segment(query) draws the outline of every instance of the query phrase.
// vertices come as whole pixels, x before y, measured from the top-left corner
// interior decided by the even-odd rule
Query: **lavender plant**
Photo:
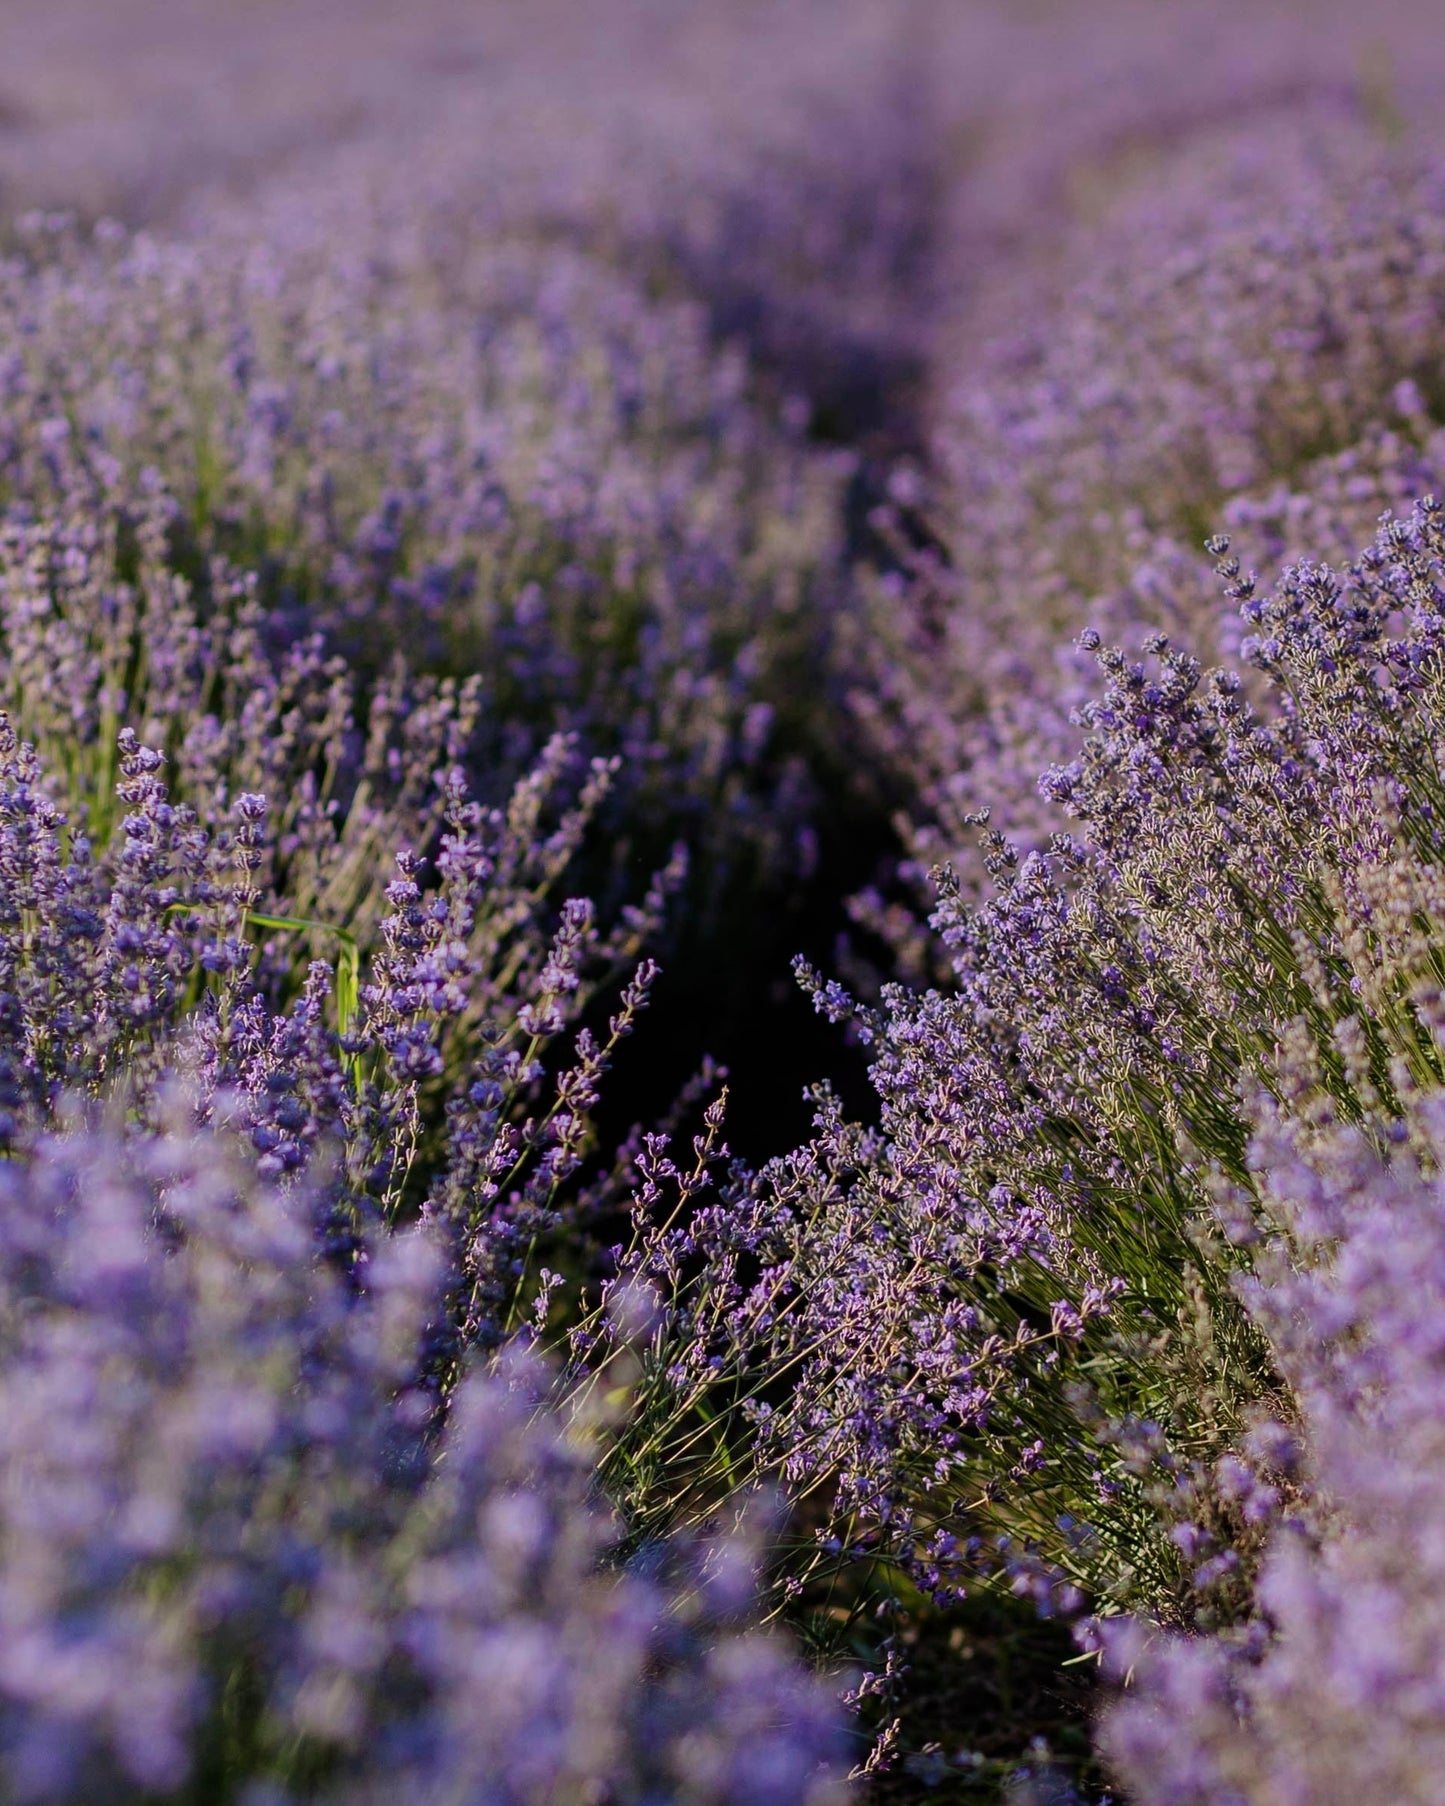
[[[806,760],[818,754],[819,724],[794,702],[799,668],[826,663],[830,613],[848,605],[836,538],[841,468],[751,406],[740,360],[712,352],[696,309],[647,301],[625,277],[567,247],[451,236],[460,199],[444,189],[419,216],[415,188],[370,199],[363,172],[314,215],[290,196],[263,229],[271,251],[258,263],[256,205],[193,241],[76,240],[38,220],[28,247],[9,263],[3,312],[9,425],[2,480],[11,505],[48,517],[71,513],[93,483],[129,491],[155,470],[182,506],[174,528],[184,569],[220,555],[257,575],[280,632],[322,631],[364,667],[385,668],[399,643],[416,666],[478,677],[489,766],[515,775],[553,731],[580,733],[595,756],[623,756],[629,802],[623,835],[656,848],[683,830],[736,861],[797,870],[808,805]]]
[[[822,1525],[791,1577],[846,1558],[891,1561],[939,1603],[990,1574],[1057,1612],[1135,1605],[1166,1621],[1211,1625],[1248,1613],[1251,1576],[1271,1519],[1237,1462],[1258,1411],[1294,1412],[1290,1380],[1235,1293],[1259,1208],[1237,1088],[1242,1071],[1266,1073],[1288,1112],[1309,1106],[1280,1055],[1312,1060],[1341,1120],[1396,1122],[1410,1093],[1445,1079],[1433,1034],[1440,980],[1437,732],[1442,614],[1440,507],[1429,498],[1343,573],[1305,564],[1263,595],[1216,544],[1225,590],[1255,630],[1241,650],[1272,701],[1256,708],[1238,671],[1205,672],[1161,638],[1139,663],[1101,649],[1106,690],[1083,714],[1083,754],[1042,781],[1082,831],[1022,858],[1000,837],[984,838],[997,892],[979,906],[947,886],[934,921],[956,964],[949,991],[885,991],[881,1009],[860,1009],[835,984],[809,978],[819,1006],[871,1040],[880,1129],[857,1129],[823,1093],[816,1140],[757,1175],[708,1173],[716,1149],[705,1139],[691,1172],[646,1149],[637,1232],[620,1268],[663,1285],[675,1312],[652,1373],[672,1405],[612,1459],[692,1468],[700,1500],[757,1463],[818,1500]],[[658,1199],[672,1195],[676,1214],[657,1225]]]
[[[844,1797],[839,1722],[827,1689],[801,1672],[780,1640],[748,1627],[751,1558],[745,1533],[675,1553],[671,1566],[607,1567],[619,1528],[595,1495],[586,1430],[547,1401],[547,1379],[533,1357],[473,1371],[442,1402],[434,1350],[450,1279],[447,1238],[423,1227],[375,1238],[352,1284],[317,1249],[311,1187],[276,1189],[230,1132],[197,1132],[182,1094],[166,1094],[163,1132],[141,1141],[76,1113],[0,1175],[0,1362],[4,1456],[0,1495],[0,1766],[8,1798],[36,1801],[270,1799],[759,1802],[818,1805]]]
[[[637,963],[682,872],[680,859],[607,929],[587,901],[555,896],[614,773],[558,736],[500,810],[473,801],[460,765],[476,713],[475,686],[387,674],[362,693],[346,666],[311,639],[274,652],[253,586],[216,563],[200,588],[179,577],[164,555],[170,504],[158,493],[142,516],[124,511],[10,533],[0,618],[8,699],[34,743],[2,717],[6,1140],[22,1148],[46,1123],[63,1091],[126,1092],[143,1123],[162,1079],[184,1069],[207,1096],[240,1091],[267,1175],[301,1170],[320,1139],[340,1137],[345,1159],[334,1189],[334,1231],[344,1243],[373,1215],[412,1214],[427,1197],[475,1240],[468,1331],[495,1339],[508,1323],[527,1264],[513,1262],[551,1224],[565,1185],[591,1146],[599,1078],[645,1002],[654,967]],[[597,999],[634,974],[602,1040],[581,1027],[571,1063],[548,1055]]]
[[[1262,1098],[1250,1160],[1264,1205],[1261,1241],[1244,1295],[1302,1409],[1298,1426],[1260,1423],[1238,1481],[1267,1516],[1282,1485],[1295,1495],[1294,1507],[1272,1535],[1257,1587],[1258,1617],[1228,1638],[1160,1638],[1144,1626],[1118,1620],[1100,1630],[1108,1667],[1130,1685],[1101,1725],[1101,1745],[1133,1799],[1209,1803],[1293,1798],[1319,1805],[1360,1795],[1412,1802],[1439,1798],[1439,1623],[1435,1580],[1441,1413],[1439,1393],[1440,1094],[1415,1091],[1399,1119],[1347,1125],[1315,1073],[1295,1072],[1313,1100],[1305,1122],[1287,1125],[1269,1099]]]
[[[1385,508],[1401,512],[1439,485],[1434,434],[1439,364],[1440,260],[1432,237],[1439,152],[1428,125],[1384,133],[1340,40],[1334,77],[1303,67],[1277,91],[1260,74],[1273,65],[1267,36],[1216,90],[1206,57],[1196,91],[1177,94],[1184,121],[1130,166],[1128,131],[1096,162],[1101,196],[1037,252],[1005,260],[977,306],[961,311],[953,365],[941,372],[935,430],[936,496],[923,502],[933,541],[912,591],[890,577],[874,609],[882,639],[873,686],[859,701],[924,795],[923,857],[966,860],[968,810],[989,804],[1024,843],[1040,847],[1059,822],[1033,795],[1033,773],[1072,746],[1069,712],[1087,698],[1088,668],[1059,647],[1086,625],[1135,651],[1149,631],[1168,631],[1205,658],[1233,658],[1242,629],[1234,612],[1221,609],[1199,542],[1223,524],[1267,579],[1300,556],[1350,557]],[[1160,75],[1162,105],[1182,66]],[[1329,62],[1328,30],[1314,49]]]

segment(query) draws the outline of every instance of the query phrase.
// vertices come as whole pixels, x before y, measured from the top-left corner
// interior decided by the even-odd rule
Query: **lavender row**
[[[977,1584],[1007,1585],[1049,1614],[1120,1613],[1201,1633],[1243,1625],[1241,1648],[1260,1653],[1282,1522],[1292,1511],[1333,1512],[1334,1482],[1300,1469],[1315,1397],[1280,1338],[1308,1248],[1277,1222],[1279,1177],[1239,1083],[1251,1071],[1290,1132],[1310,1137],[1335,1122],[1387,1161],[1410,1156],[1413,1117],[1445,1084],[1440,1048],[1441,795],[1436,766],[1445,607],[1440,506],[1430,497],[1342,571],[1305,563],[1262,590],[1218,542],[1218,583],[1249,629],[1237,666],[1208,671],[1158,635],[1136,661],[1085,636],[1104,673],[1078,760],[1045,773],[1040,789],[1079,826],[1037,854],[982,836],[994,895],[978,903],[947,882],[933,924],[954,962],[950,986],[922,994],[888,988],[877,1009],[804,972],[819,1007],[870,1044],[882,1124],[864,1131],[822,1093],[816,1139],[755,1177],[724,1173],[703,1141],[691,1169],[649,1144],[625,1272],[671,1296],[666,1336],[647,1378],[672,1415],[661,1430],[657,1404],[609,1460],[609,1480],[630,1503],[647,1454],[690,1464],[698,1494],[732,1483],[742,1458],[812,1499],[817,1533],[793,1546],[786,1592],[853,1563],[891,1562],[942,1607]],[[1109,1743],[1167,1796],[1175,1773],[1140,1708],[1125,1706]],[[1230,1773],[1229,1734],[1200,1707],[1198,1736]],[[583,1329],[573,1347],[595,1355],[595,1330]],[[1426,1667],[1398,1667],[1402,1688]]]

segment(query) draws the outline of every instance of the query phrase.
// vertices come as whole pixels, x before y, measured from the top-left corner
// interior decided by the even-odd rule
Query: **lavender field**
[[[0,1806],[1445,1806],[1445,49],[1424,0],[686,0],[0,0]]]

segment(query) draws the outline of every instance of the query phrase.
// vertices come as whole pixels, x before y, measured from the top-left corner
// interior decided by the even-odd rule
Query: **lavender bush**
[[[75,1117],[3,1174],[0,1213],[4,1478],[0,1490],[0,1607],[6,1626],[0,1677],[0,1765],[13,1800],[428,1799],[823,1802],[840,1798],[839,1729],[826,1689],[799,1673],[779,1641],[746,1628],[751,1559],[743,1536],[676,1555],[673,1571],[604,1568],[618,1528],[592,1496],[587,1434],[547,1404],[545,1375],[524,1357],[465,1378],[442,1404],[435,1380],[449,1261],[444,1239],[420,1228],[376,1239],[355,1286],[318,1253],[308,1189],[280,1191],[258,1177],[250,1150],[190,1128],[184,1098],[167,1094],[164,1132],[141,1143]]]
[[[643,1202],[671,1188],[690,1208],[683,1231],[640,1227],[626,1262],[679,1300],[668,1381],[695,1416],[673,1449],[703,1476],[732,1471],[727,1428],[750,1422],[752,1459],[827,1498],[814,1558],[887,1556],[941,1603],[978,1575],[1004,1579],[1052,1612],[1139,1605],[1161,1620],[1209,1626],[1249,1612],[1251,1577],[1279,1497],[1249,1482],[1239,1454],[1260,1410],[1296,1411],[1291,1382],[1236,1295],[1260,1208],[1237,1087],[1242,1070],[1261,1071],[1291,1113],[1313,1107],[1291,1071],[1308,1058],[1341,1119],[1397,1123],[1411,1092],[1440,1084],[1436,729],[1442,616],[1440,508],[1429,498],[1411,520],[1392,523],[1347,573],[1301,565],[1264,595],[1223,555],[1220,581],[1255,631],[1241,649],[1270,702],[1252,705],[1240,671],[1209,673],[1159,640],[1139,663],[1100,651],[1108,688],[1085,712],[1082,757],[1044,776],[1045,793],[1081,823],[1081,834],[1022,858],[1000,836],[984,840],[997,894],[980,906],[947,892],[934,919],[956,965],[949,991],[885,991],[880,1010],[859,1009],[835,984],[809,978],[820,1008],[855,1021],[873,1049],[880,1129],[855,1129],[824,1095],[815,1142],[759,1174],[709,1182],[707,1145],[690,1175],[650,1152]]]
[[[894,575],[873,608],[884,643],[862,706],[927,799],[924,858],[965,858],[967,810],[990,805],[1032,846],[1060,823],[1033,796],[1033,773],[1071,747],[1070,711],[1087,697],[1088,670],[1059,647],[1087,625],[1135,650],[1150,630],[1180,636],[1202,657],[1233,657],[1241,630],[1234,612],[1220,609],[1201,541],[1224,526],[1266,579],[1302,555],[1350,558],[1385,508],[1403,512],[1439,484],[1435,428],[1440,299],[1436,146],[1428,127],[1411,124],[1412,75],[1403,57],[1394,65],[1398,104],[1386,119],[1371,92],[1368,58],[1323,24],[1309,54],[1289,31],[1224,41],[1192,68],[1165,55],[1141,109],[1184,109],[1170,125],[1146,118],[1129,127],[1104,108],[1093,129],[1116,133],[1075,166],[1098,185],[1085,209],[1062,213],[1047,243],[985,265],[946,334],[933,429],[933,497],[922,502],[935,543],[911,591]],[[1087,134],[1093,114],[1060,127]],[[977,225],[960,242],[979,254]],[[901,492],[917,506],[916,478]]]
[[[39,218],[5,273],[7,434],[0,461],[11,507],[48,519],[91,511],[94,489],[129,500],[159,478],[177,501],[172,558],[188,573],[218,554],[254,573],[278,638],[320,631],[364,668],[388,665],[400,645],[414,667],[471,674],[484,706],[474,725],[487,775],[518,770],[555,730],[583,734],[592,755],[621,755],[633,799],[622,833],[662,846],[678,830],[711,840],[732,859],[796,870],[807,817],[807,761],[818,735],[786,698],[799,665],[824,657],[827,614],[844,591],[836,550],[837,461],[813,455],[749,407],[739,361],[711,353],[695,310],[647,303],[634,284],[578,253],[507,239],[471,245],[439,198],[428,213],[410,190],[373,199],[341,187],[318,218],[295,197],[264,226],[266,255],[256,249],[256,218],[218,218],[203,238],[164,244],[103,232],[98,243]]]
[[[345,1244],[371,1219],[394,1221],[426,1201],[468,1238],[467,1334],[493,1340],[508,1325],[527,1266],[516,1254],[552,1226],[561,1189],[591,1145],[598,1080],[645,1003],[654,965],[637,964],[602,1042],[585,1026],[545,1102],[547,1050],[607,982],[629,969],[663,905],[666,878],[605,935],[586,900],[550,901],[609,774],[595,768],[574,807],[548,827],[544,815],[569,759],[561,740],[499,812],[472,803],[455,766],[434,773],[435,874],[424,891],[420,856],[404,844],[382,869],[374,837],[387,815],[368,801],[368,770],[345,769],[345,678],[321,669],[319,725],[327,759],[319,797],[316,765],[304,762],[289,800],[301,807],[273,841],[265,793],[232,789],[215,718],[201,717],[186,746],[204,745],[196,809],[167,787],[165,756],[126,728],[99,756],[120,758],[112,833],[97,843],[58,807],[39,756],[0,714],[0,868],[6,880],[0,934],[6,989],[5,1140],[22,1149],[46,1126],[65,1092],[124,1093],[141,1124],[151,1117],[159,1085],[186,1072],[204,1100],[225,1092],[244,1116],[265,1177],[302,1172],[320,1141],[339,1146],[343,1164],[332,1183],[334,1232]],[[268,723],[260,685],[240,760],[283,755],[300,708]],[[301,916],[317,877],[341,877],[348,910]],[[443,705],[429,722],[420,708],[411,752],[451,714]],[[317,677],[303,653],[290,675]],[[335,779],[350,808],[325,796]]]
[[[1256,1589],[1260,1617],[1230,1638],[1161,1639],[1124,1620],[1101,1627],[1109,1667],[1133,1685],[1103,1723],[1102,1746],[1135,1800],[1201,1801],[1301,1799],[1323,1803],[1363,1795],[1413,1802],[1439,1798],[1440,1658],[1436,1576],[1440,1449],[1439,1352],[1439,1092],[1418,1093],[1389,1128],[1345,1125],[1314,1074],[1295,1073],[1302,1085],[1316,1079],[1308,1124],[1290,1129],[1265,1099],[1251,1155],[1267,1213],[1246,1300],[1303,1410],[1298,1433],[1265,1423],[1255,1429],[1252,1448],[1298,1500],[1271,1540]],[[1240,1482],[1254,1499],[1278,1489],[1240,1464]]]

